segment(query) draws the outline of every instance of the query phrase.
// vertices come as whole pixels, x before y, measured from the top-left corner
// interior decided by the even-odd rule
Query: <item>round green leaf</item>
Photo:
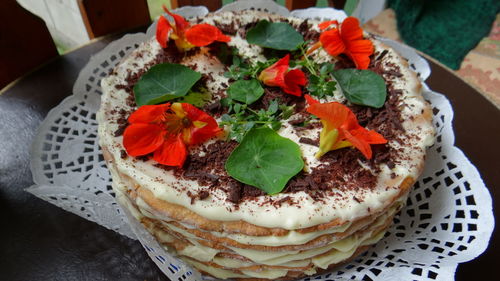
[[[136,103],[139,106],[150,104],[156,104],[186,95],[193,85],[201,78],[201,74],[183,65],[165,63],[153,66],[141,77],[134,87],[134,91]]]
[[[303,169],[304,165],[299,146],[289,139],[282,137],[270,128],[254,128],[247,133],[239,145],[231,154],[226,162],[225,166],[226,170],[230,176],[243,183],[254,186],[264,191],[268,194],[275,194],[281,192],[290,179]]]
[[[246,37],[248,43],[257,45],[268,48],[279,50],[287,50],[291,51],[297,49],[299,45],[304,42],[303,36],[293,28],[290,24],[283,22],[270,23],[270,22],[266,20],[262,20],[257,23],[257,25],[248,31]]]
[[[188,92],[185,96],[181,97],[174,102],[184,103],[188,103],[200,108],[201,108],[207,104],[212,101],[212,94],[207,88],[203,87],[198,87],[198,89],[194,89],[194,88],[188,91]]]
[[[231,84],[227,91],[229,97],[235,100],[248,104],[250,104],[256,101],[264,94],[264,90],[261,85],[259,81],[255,79],[249,80],[239,80]]]
[[[386,90],[386,85],[384,79],[374,72],[369,70],[347,69],[343,69],[332,72],[334,76],[341,88],[347,100],[354,104],[379,108],[383,106],[385,102],[387,93]]]

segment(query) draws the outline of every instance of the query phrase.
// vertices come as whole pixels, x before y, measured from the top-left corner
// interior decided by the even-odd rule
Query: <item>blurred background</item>
[[[74,0],[16,0],[20,5],[32,13],[38,16],[44,20],[56,44],[59,53],[62,54],[67,51],[77,47],[90,41],[92,36],[86,29],[85,24],[85,20],[81,12],[78,1]],[[179,1],[161,0],[147,0],[146,2],[151,21],[154,20],[163,12],[162,5],[166,5],[169,9],[174,5],[179,7]],[[374,1],[365,1],[369,8],[365,7],[365,11],[373,11],[373,16],[382,11],[386,0],[376,0]],[[343,9],[350,15],[358,5],[359,0],[346,0]],[[314,2],[315,7],[329,7],[328,0],[317,0],[319,1],[301,1],[308,5],[312,4],[308,2]],[[233,2],[235,0],[210,1],[197,1],[211,3],[221,2],[223,6]],[[277,0],[276,3],[285,6],[286,0]]]
[[[500,0],[442,0],[438,1],[426,0],[413,1],[399,0],[275,0],[277,4],[285,6],[290,10],[311,7],[331,7],[344,10],[347,14],[359,18],[366,31],[408,44],[445,66],[473,86],[500,109],[500,13]],[[186,5],[206,5],[212,12],[234,0],[16,0],[1,0],[0,5],[0,16],[4,19],[0,29],[0,89],[33,67],[55,56],[64,54],[103,36],[119,32],[138,30],[147,26],[161,14],[163,4],[172,9]],[[19,54],[22,58],[27,50],[32,53],[32,61],[25,69],[15,70],[22,64],[15,54]],[[44,50],[41,37],[47,30],[53,43],[47,42],[54,50]],[[45,52],[39,60],[33,59],[37,56],[29,44],[36,44],[39,48],[38,52]],[[44,26],[40,29],[30,29],[28,22],[41,19],[38,24]],[[27,49],[21,43],[28,45]]]

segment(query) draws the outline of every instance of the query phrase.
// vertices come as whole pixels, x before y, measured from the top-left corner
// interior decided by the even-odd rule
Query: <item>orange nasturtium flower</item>
[[[368,130],[359,124],[355,115],[348,107],[337,102],[320,103],[308,95],[304,95],[309,105],[307,109],[308,112],[320,118],[323,128],[320,134],[320,143],[319,150],[316,155],[317,158],[332,150],[353,146],[359,150],[367,159],[371,159],[372,155],[370,144],[384,144],[388,141],[381,135],[373,130]]]
[[[170,166],[182,166],[187,156],[187,146],[192,145],[199,144],[217,135],[222,130],[218,125],[214,118],[190,104],[184,103],[168,103],[157,105],[144,105],[130,115],[127,121],[131,124],[125,129],[123,136],[123,144],[128,154],[132,156],[142,156],[153,152],[153,159],[159,163]]]
[[[275,86],[279,87],[286,93],[297,96],[301,96],[302,92],[300,86],[305,86],[307,83],[307,79],[304,73],[299,69],[295,69],[289,70],[289,53],[285,56],[272,65],[261,72],[258,78],[260,80],[267,86]]]
[[[373,43],[367,39],[363,39],[363,30],[360,28],[358,19],[354,17],[348,17],[339,25],[337,21],[328,21],[321,23],[318,25],[321,30],[324,30],[320,35],[319,41],[308,50],[308,54],[320,47],[324,48],[326,52],[333,56],[337,56],[341,54],[347,55],[355,64],[357,69],[367,69],[370,62],[369,56],[373,54],[374,50]],[[334,28],[326,30],[326,29],[332,25],[336,26]]]
[[[182,51],[188,50],[194,47],[198,47],[207,46],[215,41],[228,42],[232,39],[225,35],[215,26],[208,24],[198,24],[191,26],[189,22],[185,20],[182,16],[172,13],[163,5],[163,8],[167,14],[174,18],[174,23],[169,22],[164,16],[160,16],[157,24],[156,39],[163,48],[166,48],[169,38],[173,39],[178,49]]]

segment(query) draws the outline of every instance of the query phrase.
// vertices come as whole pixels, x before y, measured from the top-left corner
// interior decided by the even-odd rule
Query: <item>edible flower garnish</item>
[[[320,134],[320,141],[319,150],[315,156],[319,158],[329,151],[352,146],[356,147],[367,159],[371,159],[372,155],[370,144],[383,144],[388,142],[382,135],[372,130],[369,130],[359,125],[356,117],[352,111],[347,107],[337,102],[321,103],[308,95],[304,95],[309,105],[307,111],[321,119],[323,128]]]
[[[327,21],[319,24],[319,29],[324,30],[321,34],[318,42],[311,47],[306,53],[309,54],[320,47],[324,48],[326,52],[333,56],[337,56],[341,54],[347,55],[355,64],[357,69],[367,69],[370,62],[369,56],[375,51],[372,42],[367,39],[363,39],[363,30],[360,28],[358,19],[354,17],[348,17],[339,25],[337,21]],[[334,28],[326,30],[328,28],[333,25]]]
[[[216,136],[221,130],[214,118],[190,104],[184,103],[167,103],[158,105],[144,105],[130,115],[128,119],[130,125],[125,129],[123,137],[123,144],[128,154],[132,156],[142,156],[153,152],[153,159],[159,163],[170,166],[182,166],[187,156],[187,146],[202,143],[212,137]]]
[[[278,86],[286,93],[297,96],[301,96],[302,92],[300,86],[305,86],[307,83],[307,79],[304,73],[299,69],[295,69],[289,70],[289,65],[290,55],[288,54],[282,58],[272,65],[261,72],[258,78],[260,80],[267,86]]]
[[[160,16],[157,24],[156,39],[163,48],[166,48],[169,38],[173,39],[177,47],[180,51],[186,51],[194,47],[200,47],[208,45],[215,41],[228,42],[232,39],[225,35],[215,26],[208,24],[198,24],[191,26],[189,22],[185,20],[182,16],[172,13],[163,5],[163,8],[167,14],[174,18],[174,23],[169,22],[164,16]]]

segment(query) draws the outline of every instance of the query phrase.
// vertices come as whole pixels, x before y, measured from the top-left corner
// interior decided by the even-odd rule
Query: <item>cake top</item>
[[[419,80],[399,55],[362,31],[356,18],[348,18],[342,23],[331,21],[321,23],[249,11],[212,14],[189,22],[170,12],[173,22],[161,17],[158,23],[157,36],[144,44],[116,68],[114,72],[102,82],[104,94],[99,115],[101,145],[112,153],[121,171],[152,191],[157,197],[220,220],[243,220],[260,225],[288,228],[309,226],[339,218],[345,219],[368,214],[384,205],[399,193],[399,187],[406,178],[416,178],[421,170],[426,147],[433,143],[433,132],[429,107],[421,96]]]

